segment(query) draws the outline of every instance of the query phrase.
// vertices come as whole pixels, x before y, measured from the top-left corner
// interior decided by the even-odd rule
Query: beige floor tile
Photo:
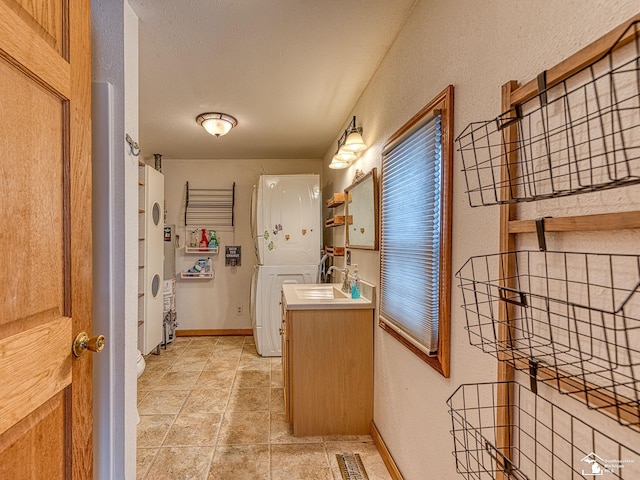
[[[222,417],[222,413],[180,413],[170,428],[164,441],[163,446],[200,446],[215,445]]]
[[[144,372],[142,374],[139,378],[143,378],[147,376],[152,376],[161,377],[168,369],[175,359],[170,363],[166,362],[168,363],[160,364],[156,363],[152,364],[146,363]]]
[[[299,444],[271,445],[271,480],[334,480],[327,459],[325,448],[323,444]]]
[[[235,388],[245,388],[266,387],[270,387],[270,371],[237,370],[233,386]]]
[[[138,448],[136,452],[136,480],[143,480],[159,448]]]
[[[269,427],[270,421],[269,416],[269,412],[249,412],[241,411],[237,412],[231,411],[227,411],[224,416],[220,430],[218,441],[218,445],[247,444],[265,444],[269,442]]]
[[[255,345],[255,340],[253,336],[251,335],[249,336],[245,336],[245,345]]]
[[[208,477],[208,480],[269,480],[269,445],[219,445],[215,450]]]
[[[185,342],[184,339],[175,339],[174,341],[167,345],[166,350],[165,348],[161,348],[162,353],[171,352],[181,352],[191,341],[192,340],[188,339],[187,338]]]
[[[369,479],[370,480],[392,480],[373,441],[366,441],[350,442],[326,442],[325,445],[333,474],[335,478],[341,478],[340,470],[337,462],[336,455],[346,453],[359,455]]]
[[[283,386],[283,376],[282,371],[278,370],[272,370],[271,373],[271,387],[274,388],[282,388]]]
[[[137,447],[141,448],[156,447],[160,447],[170,427],[173,423],[177,415],[165,414],[157,414],[155,415],[140,415],[140,422],[137,426]]]
[[[197,357],[179,357],[172,365],[169,370],[171,372],[182,371],[186,371],[201,372],[208,361],[208,357],[201,358]]]
[[[253,337],[234,336],[230,337],[178,337],[160,356],[149,355],[145,372],[138,380],[138,401],[141,417],[138,427],[137,478],[141,480],[182,480],[186,479],[229,480],[337,480],[341,479],[335,453],[359,453],[370,480],[390,480],[388,474],[370,436],[293,437],[290,424],[285,421],[281,357],[265,358],[256,354]]]
[[[270,408],[270,392],[268,387],[260,387],[256,388],[251,388],[233,389],[230,396],[227,410],[238,411],[268,411]]]
[[[155,386],[162,378],[170,367],[169,364],[165,366],[154,366],[156,367],[147,366],[141,376],[137,380],[137,387],[138,391],[148,390]]]
[[[326,444],[326,442],[365,442],[363,443],[369,442],[369,443],[373,441],[371,435],[332,435],[330,436],[323,436],[323,440]]]
[[[213,453],[213,447],[166,447],[160,448],[144,480],[202,480],[206,479],[207,470]]]
[[[200,337],[194,337],[189,344],[189,347],[193,348],[194,347],[212,347],[218,343],[218,337],[202,336]]]
[[[221,354],[225,353],[229,355],[235,355],[239,356],[242,354],[243,346],[238,344],[228,343],[219,343],[213,347],[212,354]]]
[[[244,345],[246,336],[219,336],[218,339],[217,344],[218,346],[223,345],[240,345],[240,346]]]
[[[278,413],[284,413],[284,388],[270,388],[270,411]]]
[[[138,411],[140,415],[157,414],[175,414],[179,413],[182,406],[190,391],[188,390],[162,390],[158,391],[149,392],[144,399],[138,406]]]
[[[200,346],[192,347],[191,345],[185,349],[178,358],[179,359],[204,360],[206,361],[212,353],[215,347],[213,346]]]
[[[168,372],[156,383],[149,389],[155,391],[160,390],[184,390],[193,388],[199,375],[199,372]]]
[[[223,413],[226,409],[230,394],[231,389],[230,386],[226,388],[202,389],[195,389],[191,391],[182,408],[181,413],[214,413],[216,412]]]
[[[242,356],[249,355],[256,357],[258,357],[258,355],[257,350],[255,344],[247,344],[245,343],[243,347],[243,351]]]
[[[243,354],[240,359],[238,366],[238,370],[250,370],[270,372],[271,370],[271,363],[269,358],[258,357],[251,355],[246,356]]]
[[[213,353],[209,358],[204,367],[204,370],[214,370],[219,371],[228,370],[234,371],[237,369],[239,362],[239,356],[229,356],[225,354],[219,354]]]
[[[313,443],[317,444],[322,443],[322,437],[320,436],[294,437],[291,424],[286,421],[286,417],[284,412],[270,412],[270,444],[286,444],[309,443]]]
[[[158,355],[152,353],[146,356],[145,357],[145,363],[150,366],[157,365],[162,365],[166,366],[174,361],[180,354],[181,350],[177,349],[176,350],[160,351],[162,352]]]
[[[202,389],[207,389],[216,388],[227,389],[231,387],[236,374],[235,370],[228,370],[205,370],[201,372],[193,388]]]
[[[149,393],[149,391],[147,390],[138,390],[137,395],[137,405],[139,406],[140,404],[146,397]]]

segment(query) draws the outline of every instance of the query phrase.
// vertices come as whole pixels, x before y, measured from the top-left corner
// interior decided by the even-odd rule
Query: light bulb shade
[[[197,123],[201,125],[208,133],[217,137],[227,134],[231,129],[237,125],[237,120],[232,116],[222,113],[203,113],[196,118]]]
[[[357,159],[357,155],[353,152],[346,150],[343,145],[334,156],[333,158],[338,160],[341,161],[350,163],[356,160]]]
[[[364,142],[362,136],[357,130],[353,130],[347,137],[344,145],[342,148],[348,151],[353,152],[361,152],[366,150],[367,146]]]
[[[329,168],[334,169],[342,169],[347,168],[350,164],[350,162],[342,160],[339,159],[337,153],[333,158],[329,166]]]

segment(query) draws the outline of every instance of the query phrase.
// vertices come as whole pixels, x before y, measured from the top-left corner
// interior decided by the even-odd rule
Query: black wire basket
[[[601,410],[616,417],[621,424],[640,427],[640,276],[640,255],[604,254],[540,251],[517,251],[492,255],[471,257],[456,274],[462,290],[467,329],[470,343],[519,370],[526,371],[537,379],[553,385],[562,393],[576,394],[591,408]],[[504,311],[502,319],[498,313]]]
[[[447,401],[452,421],[452,431],[457,471],[465,478],[477,480],[501,478],[512,480],[572,480],[594,478],[636,479],[640,477],[640,454],[597,430],[589,424],[532,392],[516,382],[496,382],[492,383],[464,384],[457,388]],[[500,387],[507,395],[499,396]],[[504,438],[509,439],[500,445]]]
[[[530,201],[613,188],[640,182],[640,53],[639,26],[637,22],[631,25],[614,45],[601,58],[553,86],[546,88],[544,77],[539,77],[539,91],[537,95],[491,121],[470,123],[456,140],[462,158],[470,206],[479,206]],[[506,155],[517,154],[517,165],[509,171],[507,178],[501,177]],[[506,127],[517,123],[517,141],[509,140]]]

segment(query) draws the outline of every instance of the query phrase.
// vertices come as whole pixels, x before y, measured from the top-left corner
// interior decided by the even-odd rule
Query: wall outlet
[[[242,316],[243,314],[243,307],[241,306],[237,306],[236,313],[237,316]]]

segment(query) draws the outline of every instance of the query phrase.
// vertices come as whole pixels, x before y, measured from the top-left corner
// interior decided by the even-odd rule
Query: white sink
[[[295,287],[295,291],[298,298],[303,299],[337,299],[346,298],[347,294],[343,292],[338,288],[332,285],[301,285]]]
[[[367,282],[361,281],[362,290],[360,299],[351,299],[351,293],[346,293],[341,290],[341,284],[283,284],[282,289],[288,309],[341,309],[374,308],[375,304],[375,287]]]

